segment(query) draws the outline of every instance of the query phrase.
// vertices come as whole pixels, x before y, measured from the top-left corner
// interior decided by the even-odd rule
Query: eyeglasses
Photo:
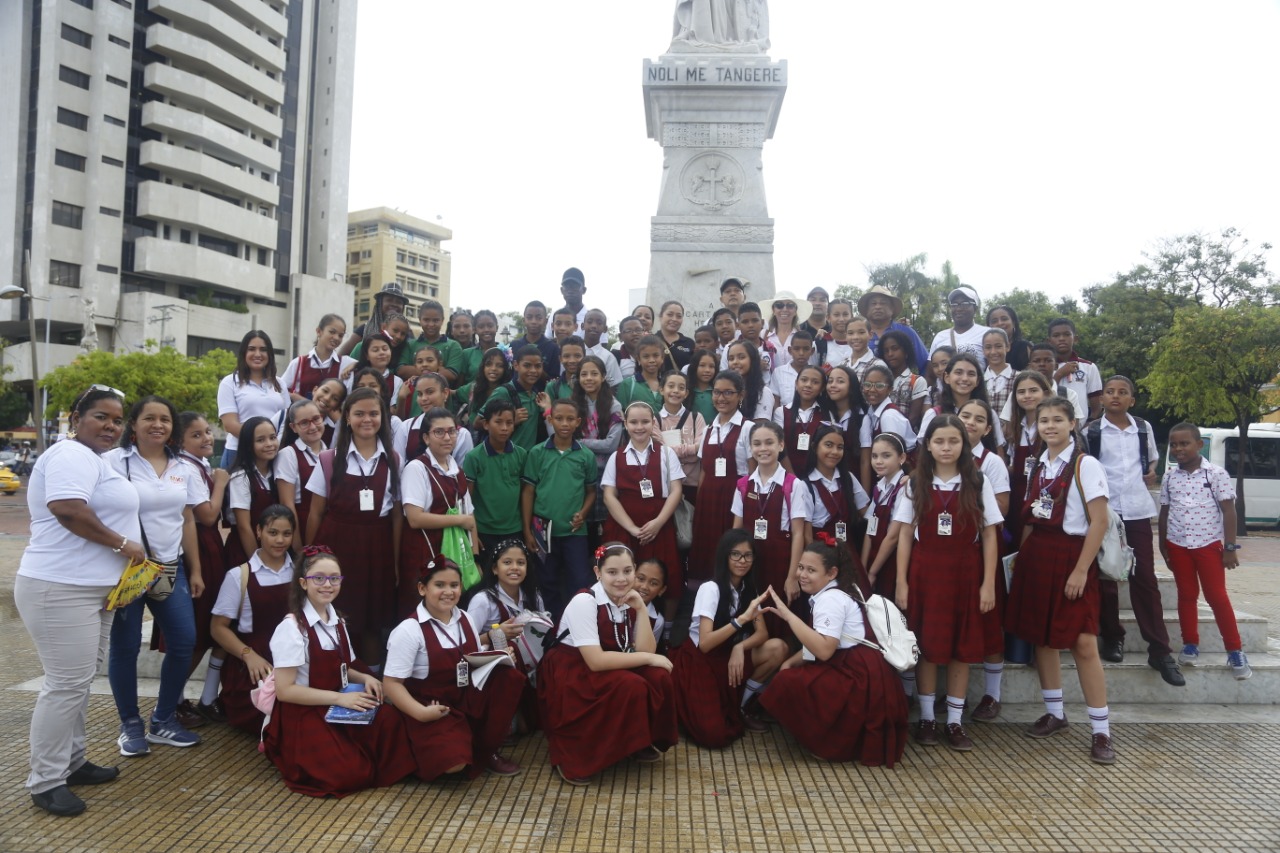
[[[336,576],[318,575],[304,576],[306,580],[310,581],[318,586],[333,586],[340,585],[345,577],[341,575]]]
[[[92,384],[89,388],[90,391],[102,391],[110,393],[116,396],[122,400],[125,399],[125,393],[118,389],[102,384]]]
[[[305,428],[323,425],[324,420],[322,416],[316,416],[316,417],[296,421],[292,424],[296,428]]]
[[[870,390],[884,390],[889,387],[887,383],[883,382],[864,382],[862,385],[863,389]]]
[[[458,429],[454,427],[452,428],[434,428],[429,431],[429,434],[434,437],[442,439],[455,436],[458,434]]]
[[[749,562],[754,560],[754,552],[748,551],[744,552],[736,551],[731,551],[728,555],[730,560],[737,562]]]
[[[741,393],[736,389],[713,389],[711,393],[714,398],[725,398],[735,396]]]

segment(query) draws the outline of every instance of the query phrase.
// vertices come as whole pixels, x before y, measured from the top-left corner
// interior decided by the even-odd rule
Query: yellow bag
[[[148,559],[130,564],[125,568],[117,585],[108,593],[104,606],[104,610],[111,611],[124,608],[145,594],[165,569],[162,565]]]

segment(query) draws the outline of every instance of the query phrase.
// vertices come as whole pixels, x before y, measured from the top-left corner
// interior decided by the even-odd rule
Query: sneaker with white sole
[[[134,757],[149,754],[150,748],[142,720],[138,717],[132,717],[122,722],[117,742],[121,756]]]
[[[190,731],[178,721],[175,714],[168,719],[163,721],[151,718],[146,740],[150,743],[167,745],[177,747],[190,747],[200,743],[201,739],[199,735]]]
[[[1253,673],[1246,656],[1242,650],[1228,651],[1227,655],[1228,663],[1232,668],[1235,679],[1243,681],[1250,678]]]
[[[1199,653],[1197,644],[1185,644],[1181,652],[1178,657],[1178,664],[1185,665],[1193,666],[1199,664]]]

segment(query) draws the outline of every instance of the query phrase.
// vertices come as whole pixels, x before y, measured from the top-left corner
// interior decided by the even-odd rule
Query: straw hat
[[[797,326],[807,321],[812,314],[812,305],[805,299],[801,299],[789,291],[777,291],[772,299],[759,302],[762,314],[767,319],[773,316],[773,305],[777,302],[791,302],[796,304],[797,310],[795,322]]]
[[[891,300],[893,316],[897,316],[901,314],[903,307],[903,303],[901,299],[886,287],[880,285],[876,285],[864,293],[859,299],[857,305],[860,315],[867,316],[867,303],[870,298],[875,295],[885,296]]]

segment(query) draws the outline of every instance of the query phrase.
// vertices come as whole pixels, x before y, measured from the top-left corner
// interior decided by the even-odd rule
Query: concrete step
[[[1201,665],[1181,668],[1187,684],[1182,688],[1167,685],[1158,673],[1147,665],[1145,655],[1128,656],[1123,664],[1104,663],[1109,704],[1220,704],[1267,705],[1280,704],[1280,652],[1259,650],[1247,653],[1254,675],[1246,681],[1236,681],[1224,654],[1201,654]],[[1002,685],[1002,702],[1012,704],[1032,704],[1043,701],[1037,671],[1031,666],[1006,663]],[[1069,703],[1084,703],[1074,664],[1069,655],[1064,654],[1062,661],[1062,682],[1065,700]],[[970,707],[976,706],[984,692],[984,673],[981,665],[972,665],[968,696]],[[944,684],[941,671],[938,684]]]
[[[1176,584],[1172,575],[1167,572],[1157,570],[1156,575],[1161,599],[1162,607],[1167,610],[1176,610],[1178,602]],[[1132,609],[1130,594],[1131,585],[1127,582],[1121,582],[1118,589],[1119,595],[1119,605],[1121,609]]]
[[[150,650],[151,634],[154,623],[152,619],[144,619],[141,631],[142,635],[141,647],[137,662],[137,674],[139,679],[159,679],[164,656],[161,652]],[[207,652],[189,679],[190,684],[202,685],[207,669],[208,654]],[[110,654],[109,649],[97,671],[98,676],[106,676],[108,671],[108,663]]]
[[[1244,650],[1249,652],[1266,650],[1268,646],[1269,621],[1265,618],[1237,611],[1235,615]],[[1199,609],[1198,627],[1200,638],[1199,645],[1201,652],[1222,653],[1227,652],[1221,634],[1210,608],[1202,604]],[[1141,634],[1134,613],[1130,610],[1121,610],[1119,615],[1121,624],[1125,631],[1124,648],[1126,654],[1141,654],[1145,660],[1147,645]],[[1165,609],[1164,619],[1175,658],[1183,643],[1177,611]]]

